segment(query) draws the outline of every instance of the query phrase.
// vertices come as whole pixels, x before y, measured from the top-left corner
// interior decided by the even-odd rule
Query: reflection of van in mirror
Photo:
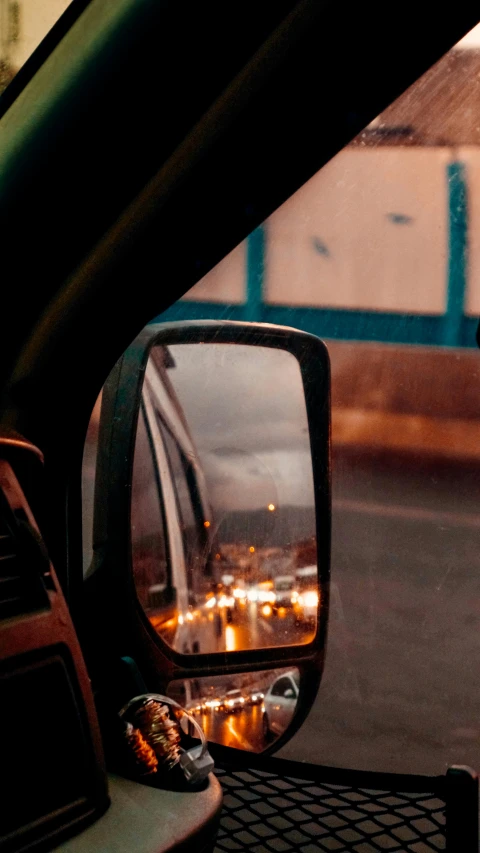
[[[214,626],[200,626],[197,596],[212,573],[210,560],[211,534],[204,521],[211,516],[204,478],[197,460],[197,455],[180,406],[168,378],[167,369],[174,365],[166,348],[157,347],[152,351],[146,370],[137,430],[132,483],[131,519],[133,568],[137,594],[153,626],[169,645],[184,653],[212,652],[218,650]]]

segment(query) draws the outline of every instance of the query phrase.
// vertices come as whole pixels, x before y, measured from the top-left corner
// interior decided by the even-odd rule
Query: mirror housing
[[[94,558],[90,582],[103,603],[100,607],[107,622],[102,634],[109,636],[108,653],[120,657],[126,654],[136,658],[151,689],[163,689],[166,684],[176,680],[289,667],[298,668],[302,701],[298,703],[290,733],[300,725],[315,698],[323,671],[327,636],[329,595],[331,502],[330,487],[330,377],[328,353],[324,344],[316,337],[290,328],[263,324],[212,321],[153,324],[146,327],[118,362],[106,382],[103,390],[96,471],[93,544]],[[297,359],[303,383],[312,464],[318,571],[318,611],[315,634],[309,642],[255,649],[194,654],[185,654],[169,646],[153,628],[137,595],[133,579],[130,521],[133,465],[137,427],[142,400],[142,390],[149,356],[154,346],[168,347],[183,344],[221,343],[273,348],[291,353]],[[157,590],[158,597],[175,608],[176,592],[173,587]]]

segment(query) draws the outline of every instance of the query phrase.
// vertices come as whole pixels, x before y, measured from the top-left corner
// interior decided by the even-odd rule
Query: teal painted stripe
[[[336,309],[326,309],[263,305],[263,321],[298,328],[324,338],[404,344],[439,346],[445,346],[445,316],[407,315],[383,312],[373,312]],[[171,320],[206,319],[214,319],[247,320],[247,305],[227,305],[219,303],[180,301],[156,318],[155,322]],[[476,348],[475,336],[478,321],[474,318],[462,317],[454,346]]]
[[[251,322],[262,322],[264,306],[264,292],[265,250],[265,226],[261,225],[248,236],[246,243],[246,298],[245,315],[244,319]]]
[[[444,319],[444,344],[451,346],[461,345],[462,329],[463,324],[467,281],[468,261],[468,200],[465,167],[463,163],[456,161],[447,165],[448,211],[448,261],[447,300],[446,313]]]
[[[182,321],[185,320],[203,320],[207,319],[218,320],[232,320],[243,321],[246,319],[245,314],[245,305],[241,304],[237,305],[232,305],[213,302],[200,302],[183,300],[179,300],[164,312],[156,317],[152,322]]]

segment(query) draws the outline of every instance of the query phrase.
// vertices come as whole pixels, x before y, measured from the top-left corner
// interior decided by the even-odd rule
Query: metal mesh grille
[[[225,793],[216,847],[218,852],[248,851],[252,853],[308,853],[353,851],[357,853],[377,853],[381,851],[413,853],[434,853],[445,850],[445,801],[432,793],[407,793],[297,778],[256,769],[227,766],[228,770],[217,766],[216,773]]]

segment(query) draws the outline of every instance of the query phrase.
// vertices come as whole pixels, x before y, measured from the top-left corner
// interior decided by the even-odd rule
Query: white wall
[[[345,149],[269,218],[267,228],[266,299],[269,303],[437,314],[444,313],[446,292],[447,218],[446,168],[450,153],[445,149],[384,147],[379,149]]]
[[[9,0],[0,0],[0,42],[3,59],[7,59],[17,71],[21,67],[61,15],[70,3],[70,0],[19,0],[19,17],[18,40],[11,42],[9,38]]]
[[[459,160],[466,164],[468,194],[469,247],[468,252],[468,282],[465,314],[480,316],[480,148],[471,146],[460,149],[458,153]]]
[[[242,304],[245,300],[246,257],[245,244],[243,243],[238,246],[207,275],[185,294],[184,299],[201,301],[222,302],[229,304]]]
[[[480,147],[469,146],[454,152],[446,148],[413,147],[349,148],[340,153],[266,221],[265,301],[272,304],[357,309],[440,315],[445,312],[448,274],[448,205],[447,166],[454,158],[465,163],[468,189],[469,250],[466,313],[480,315]],[[238,304],[246,299],[245,250],[240,246],[190,291],[186,298]]]

